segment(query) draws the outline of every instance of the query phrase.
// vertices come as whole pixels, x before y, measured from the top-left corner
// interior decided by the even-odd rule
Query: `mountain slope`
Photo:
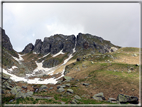
[[[3,71],[2,82],[3,83],[2,90],[2,94],[3,104],[39,104],[59,104],[63,103],[68,104],[113,104],[122,103],[138,104],[140,99],[139,94],[139,48],[129,48],[131,47],[121,48],[116,46],[105,40],[100,37],[94,36],[90,34],[86,34],[78,33],[77,38],[73,35],[67,36],[59,34],[49,37],[45,37],[43,42],[39,39],[37,39],[34,45],[30,43],[26,46],[22,52],[18,53],[14,50],[10,42],[9,37],[5,33],[3,29],[1,33],[2,35],[2,67]]]

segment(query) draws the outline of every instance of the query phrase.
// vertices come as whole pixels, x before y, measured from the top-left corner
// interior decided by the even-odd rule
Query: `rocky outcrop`
[[[22,53],[26,54],[24,53],[29,53],[33,51],[34,47],[32,43],[29,43],[24,49],[22,52]]]
[[[0,39],[0,42],[2,42],[2,46],[3,51],[8,51],[8,53],[9,53],[13,56],[18,58],[19,57],[17,53],[13,48],[12,43],[11,45],[10,39],[6,34],[4,29],[0,28],[0,36],[2,36],[2,41]]]
[[[90,34],[85,34],[79,33],[77,36],[77,40],[76,49],[77,51],[81,50],[85,50],[89,49],[87,50],[91,49],[100,53],[104,53],[109,52],[109,51],[111,47],[112,46],[114,45],[109,42],[111,41],[107,41],[100,37],[94,36]]]
[[[51,58],[53,59],[45,60],[43,63],[43,67],[45,68],[49,68],[54,67],[58,65],[60,63],[58,59]]]
[[[105,98],[102,92],[101,93],[95,94],[93,97],[93,99],[101,101],[106,99]]]
[[[50,41],[50,39],[46,37],[45,36],[41,49],[41,54],[46,54],[50,52],[51,50],[51,43],[49,43],[53,41]]]
[[[35,43],[34,49],[33,52],[40,53],[41,53],[42,42],[41,39],[37,39]]]
[[[109,52],[111,47],[115,47],[114,45],[109,42],[111,41],[107,41],[100,37],[95,36],[90,34],[84,34],[80,33],[77,35],[77,39],[74,35],[70,35],[66,36],[68,35],[57,34],[53,36],[49,37],[45,37],[43,42],[39,39],[37,39],[34,47],[33,52],[39,53],[40,55],[40,53],[44,55],[49,53],[54,54],[55,54],[61,51],[61,50],[65,53],[72,53],[74,48],[75,48],[76,45],[76,49],[75,50],[79,52],[83,50],[90,50],[90,49],[94,51],[95,53],[95,51],[100,53],[104,53]],[[26,51],[29,52],[31,51]]]
[[[74,48],[75,44],[75,36],[73,35],[67,36],[60,34],[56,34],[56,35],[49,37],[45,37],[43,43],[41,50],[41,51],[42,54],[46,54],[50,52],[51,54],[55,54],[59,52],[61,50],[66,53],[67,52],[71,53],[73,48]]]
[[[121,104],[125,103],[138,104],[138,98],[134,96],[130,96],[122,94],[120,94],[117,96],[117,100],[121,103],[123,103]]]
[[[10,41],[9,37],[5,34],[5,29],[4,31],[1,27],[0,30],[0,35],[2,35],[2,47],[10,51],[14,49],[13,48]]]
[[[59,52],[61,50],[63,50],[64,53],[72,53],[73,51],[74,46],[75,48],[75,41],[76,39],[74,35],[70,35],[68,36],[60,34],[56,34],[56,35],[49,37],[45,37],[43,42],[39,39],[37,39],[34,47],[33,52],[35,52],[39,54],[40,54],[40,53],[44,55],[48,53],[55,54]],[[26,51],[28,53],[32,51]],[[22,50],[25,51],[25,50],[26,49]]]

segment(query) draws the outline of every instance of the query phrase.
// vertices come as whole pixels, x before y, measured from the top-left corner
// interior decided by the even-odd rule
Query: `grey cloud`
[[[84,33],[88,33],[99,36],[107,40],[109,40],[114,44],[125,47],[139,47],[139,43],[140,21],[140,5],[137,3],[102,3],[68,3],[47,3],[33,4],[29,3],[25,4],[9,4],[9,5],[5,3],[4,8],[4,16],[3,20],[4,28],[6,32],[10,38],[15,50],[20,51],[30,42],[34,43],[36,39],[44,39],[44,37],[47,37],[57,33],[61,33],[66,35],[70,34],[74,34],[76,35],[80,32]],[[32,35],[34,34],[35,36]]]

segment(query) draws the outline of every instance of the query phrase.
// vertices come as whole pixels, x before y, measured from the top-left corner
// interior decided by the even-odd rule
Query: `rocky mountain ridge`
[[[37,39],[35,43],[35,45],[34,45],[31,43],[30,43],[26,46],[22,52],[23,53],[28,53],[33,51],[36,54],[42,54],[44,55],[49,53],[54,54],[55,54],[61,51],[62,49],[62,52],[67,53],[71,53],[69,54],[73,53],[73,49],[77,51],[84,50],[88,50],[90,49],[100,53],[104,53],[109,52],[110,49],[113,45],[113,47],[117,47],[117,48],[119,47],[114,45],[109,41],[107,41],[100,37],[95,36],[90,34],[85,34],[79,33],[76,38],[75,35],[70,35],[56,34],[53,36],[49,37],[45,37],[43,42],[42,43],[41,39]]]
[[[68,58],[71,53],[74,58],[87,54],[91,52],[96,53],[101,53],[103,54],[110,51],[113,46],[116,49],[121,47],[119,47],[114,45],[109,41],[104,40],[103,38],[99,37],[89,34],[85,34],[79,33],[76,38],[75,35],[70,35],[56,34],[47,38],[46,36],[42,42],[41,39],[37,39],[34,45],[31,43],[30,43],[24,48],[22,52],[19,53],[14,50],[10,41],[9,37],[6,35],[4,30],[2,29],[1,28],[2,40],[2,49],[4,54],[3,55],[3,62],[2,66],[6,69],[8,69],[12,67],[12,66],[16,66],[17,68],[16,70],[15,68],[13,73],[14,73],[17,75],[26,75],[26,73],[32,73],[35,68],[38,67],[36,63],[36,61],[41,64],[43,68],[41,69],[47,68],[51,68],[59,65],[63,63],[64,60]],[[15,58],[19,58],[22,54],[24,58],[19,64],[19,59],[17,60],[15,60]],[[113,48],[112,52],[114,50]],[[62,56],[59,55],[63,54],[62,55]]]

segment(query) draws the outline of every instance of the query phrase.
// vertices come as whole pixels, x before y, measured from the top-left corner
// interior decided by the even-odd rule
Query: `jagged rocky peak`
[[[25,54],[25,53],[29,53],[33,51],[34,47],[35,46],[31,43],[30,43],[24,48],[25,49],[21,52]]]
[[[47,54],[48,53],[55,54],[62,50],[66,53],[67,52],[71,53],[73,48],[74,48],[75,44],[75,36],[74,35],[70,35],[68,36],[60,34],[56,34],[56,35],[49,37],[45,37],[41,48],[41,54]]]
[[[77,35],[77,39],[76,50],[78,51],[84,49],[82,50],[86,50],[89,49],[87,50],[92,49],[94,51],[96,51],[100,53],[104,53],[109,52],[109,51],[112,46],[115,46],[109,42],[111,41],[107,41],[100,37],[94,35],[88,34],[84,34],[80,33]]]
[[[33,52],[38,53],[38,54],[41,53],[41,49],[43,41],[42,43],[41,39],[37,39],[35,43],[35,44]]]
[[[6,35],[5,30],[0,27],[0,35],[2,36],[2,40],[0,42],[2,42],[2,46],[3,52],[6,51],[8,51],[9,54],[15,57],[19,58],[19,57],[16,51],[14,50],[12,45],[10,41],[10,38]]]
[[[51,54],[55,54],[61,51],[61,50],[65,53],[72,53],[74,48],[75,48],[76,51],[85,50],[93,50],[95,53],[95,51],[100,53],[104,53],[109,52],[109,51],[112,46],[115,47],[115,45],[111,44],[110,41],[107,41],[100,37],[94,35],[88,34],[79,33],[76,39],[75,35],[70,35],[56,34],[52,36],[48,37],[45,37],[43,42],[39,39],[36,40],[34,48],[32,45],[27,47],[23,50],[24,53],[26,49],[26,53],[28,53],[32,51],[33,48],[33,52],[35,52],[39,54],[43,54],[44,55],[49,53]],[[75,47],[76,44],[76,49]]]
[[[9,38],[6,34],[4,29],[0,28],[0,35],[2,35],[2,47],[10,51],[14,49],[13,48]]]

